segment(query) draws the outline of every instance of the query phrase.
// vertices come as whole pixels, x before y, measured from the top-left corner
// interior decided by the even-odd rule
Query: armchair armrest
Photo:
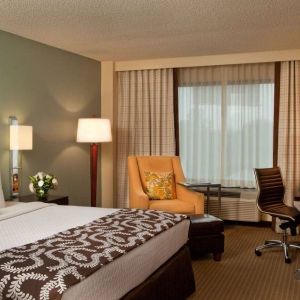
[[[177,198],[180,200],[188,202],[194,204],[195,210],[195,214],[203,214],[204,212],[204,197],[203,193],[192,191],[181,185],[177,183],[176,186]]]
[[[134,208],[147,209],[149,208],[149,199],[147,195],[142,191],[143,192],[133,191],[130,194],[129,192],[130,202],[130,208]]]
[[[129,186],[129,204],[130,208],[134,208],[147,209],[149,208],[149,200],[148,196],[144,193],[142,186],[138,167],[137,162],[135,157],[128,157],[128,164]]]

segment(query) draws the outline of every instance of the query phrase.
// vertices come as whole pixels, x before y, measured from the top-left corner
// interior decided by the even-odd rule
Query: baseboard
[[[262,221],[256,222],[242,221],[224,220],[224,224],[227,225],[239,225],[244,226],[261,227],[270,227],[271,229],[272,223],[271,221]]]

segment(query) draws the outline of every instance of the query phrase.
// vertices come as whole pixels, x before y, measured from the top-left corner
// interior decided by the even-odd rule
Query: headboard
[[[1,208],[5,207],[5,203],[3,191],[2,187],[1,178],[1,173],[0,176],[0,208]]]

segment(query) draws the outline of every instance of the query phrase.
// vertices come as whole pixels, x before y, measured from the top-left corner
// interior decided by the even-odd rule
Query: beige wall
[[[9,197],[8,175],[9,153],[8,147],[9,141],[8,116],[15,115],[21,124],[33,125],[33,151],[23,151],[23,167],[21,180],[22,184],[21,194],[29,194],[28,185],[28,176],[34,174],[38,171],[43,171],[53,173],[58,177],[59,185],[56,193],[69,195],[71,204],[89,205],[90,194],[89,181],[89,145],[76,143],[76,137],[77,121],[79,117],[88,117],[94,114],[100,116],[100,63],[83,57],[0,31],[0,167],[5,195]]]
[[[116,86],[116,74],[114,71],[114,62],[101,62],[101,98],[104,101],[101,101],[101,117],[110,119],[112,126],[112,132],[113,138],[111,143],[103,143],[101,146],[101,175],[102,183],[101,181],[102,190],[101,188],[102,206],[105,207],[115,207],[115,175],[114,171],[115,159],[114,160],[115,152],[116,140],[115,127],[116,127],[114,123],[115,119],[115,112],[116,106],[114,106],[114,98],[116,94],[115,90]]]
[[[144,69],[171,68],[191,67],[200,66],[209,66],[218,65],[239,64],[251,63],[270,62],[281,61],[296,60],[300,60],[300,49],[295,49],[291,50],[273,51],[260,52],[244,53],[240,53],[221,55],[198,56],[192,57],[164,58],[166,59],[141,60],[133,61],[119,61],[115,63],[115,70],[119,71],[135,70]]]

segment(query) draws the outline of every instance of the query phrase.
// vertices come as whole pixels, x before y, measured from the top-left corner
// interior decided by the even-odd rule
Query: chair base
[[[293,248],[300,249],[300,242],[287,242],[287,238],[285,233],[284,236],[283,241],[277,240],[266,240],[264,244],[264,245],[259,246],[255,249],[255,253],[257,256],[261,256],[262,253],[261,250],[266,249],[279,248],[283,248],[284,253],[285,263],[291,263],[291,260],[289,256],[289,248]]]

